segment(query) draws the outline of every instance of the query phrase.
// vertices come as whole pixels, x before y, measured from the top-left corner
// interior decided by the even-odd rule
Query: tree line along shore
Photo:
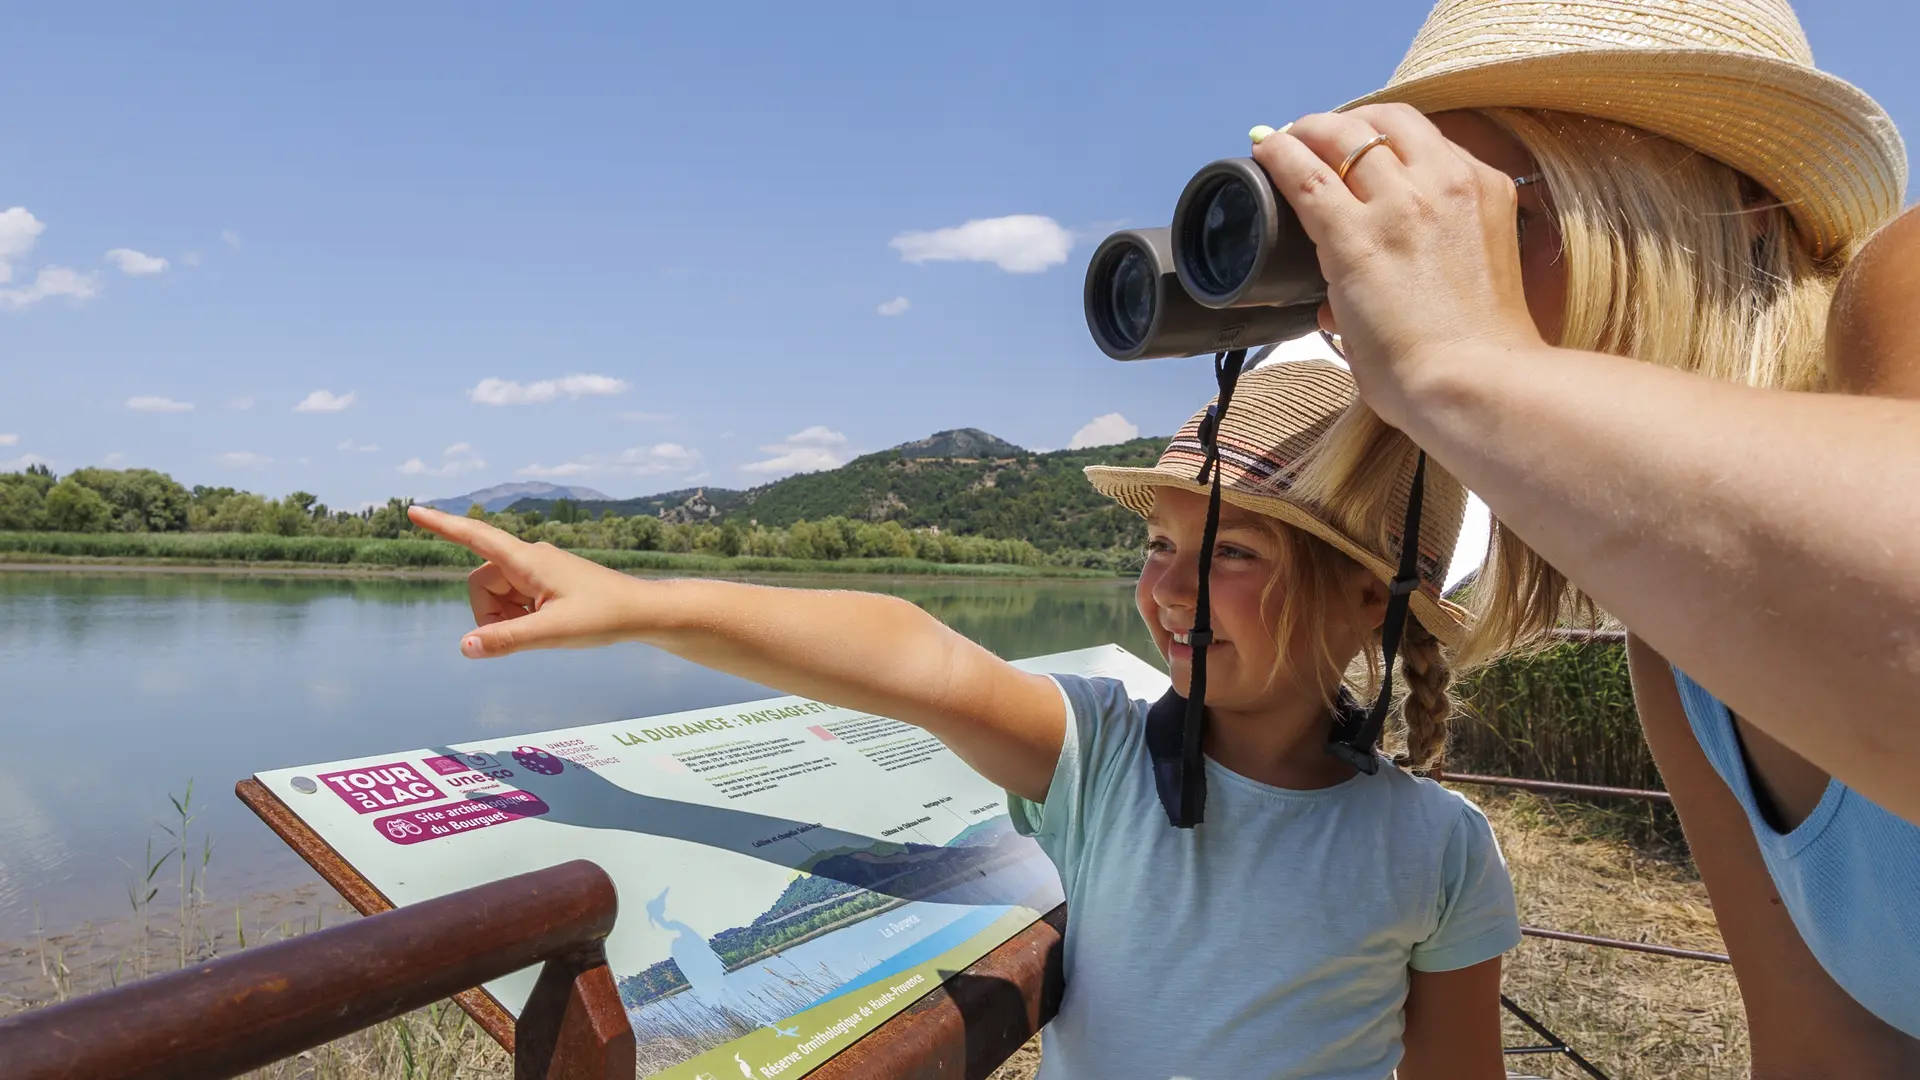
[[[84,468],[59,476],[41,464],[0,476],[0,559],[13,562],[74,561],[270,564],[347,568],[460,569],[479,564],[472,554],[414,527],[406,517],[410,500],[397,498],[355,511],[332,509],[308,492],[296,491],[276,500],[229,487],[185,486],[157,470]],[[545,541],[622,570],[1078,576],[1102,576],[1137,566],[1137,545],[1089,551],[1055,543],[1048,551],[1026,539],[967,534],[934,524],[909,527],[896,518],[874,521],[836,515],[775,525],[730,517],[678,521],[655,513],[624,513],[565,500],[490,512],[475,504],[467,513],[531,542]]]

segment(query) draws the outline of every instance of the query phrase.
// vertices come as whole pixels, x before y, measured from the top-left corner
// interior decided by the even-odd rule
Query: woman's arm
[[[1442,972],[1410,971],[1410,984],[1405,1005],[1404,1056],[1396,1074],[1398,1080],[1504,1080],[1499,999],[1502,960],[1497,957],[1465,968]]]
[[[477,627],[462,639],[462,651],[471,658],[494,657],[531,649],[593,646],[633,640],[658,647],[697,663],[781,690],[918,725],[938,737],[985,778],[1026,799],[1044,801],[1064,741],[1066,706],[1052,680],[1015,669],[907,601],[877,594],[775,588],[702,580],[648,581],[627,576],[545,544],[528,544],[485,523],[416,506],[409,513],[415,524],[470,549],[489,561],[469,575],[469,591]]]
[[[1254,151],[1317,243],[1335,317],[1365,400],[1481,496],[1505,526],[1759,729],[1896,814],[1920,822],[1920,787],[1907,779],[1920,740],[1920,529],[1920,403],[1755,391],[1611,356],[1549,348],[1536,334],[1520,287],[1513,181],[1474,160],[1409,107],[1377,105],[1337,117],[1308,117]],[[1375,129],[1391,136],[1394,154],[1372,151],[1341,182],[1331,167]]]
[[[1920,822],[1920,788],[1909,779],[1920,745],[1914,702],[1920,699],[1920,405],[1908,402],[1752,391],[1617,358],[1550,351],[1461,353],[1437,365],[1409,391],[1408,432],[1485,499],[1500,520],[1615,615],[1759,729],[1892,812]]]
[[[1872,1015],[1836,984],[1815,959],[1789,917],[1763,861],[1745,812],[1714,770],[1688,726],[1667,661],[1637,639],[1630,639],[1628,651],[1638,713],[1659,771],[1674,802],[1738,980],[1751,1034],[1752,1076],[1757,1080],[1842,1076],[1864,1080],[1883,1080],[1920,1075],[1920,1044]]]

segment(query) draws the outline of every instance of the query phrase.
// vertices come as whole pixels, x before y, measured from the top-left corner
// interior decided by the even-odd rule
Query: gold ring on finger
[[[1360,159],[1368,152],[1376,147],[1392,144],[1389,136],[1385,134],[1376,134],[1349,154],[1337,169],[1337,176],[1344,182],[1349,172]]]

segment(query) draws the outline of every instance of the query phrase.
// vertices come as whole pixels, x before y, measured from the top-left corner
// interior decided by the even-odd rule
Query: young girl
[[[1217,434],[1224,501],[1210,574],[1213,642],[1207,652],[1207,813],[1198,828],[1173,829],[1158,799],[1144,734],[1149,707],[1112,680],[1026,675],[904,601],[880,595],[631,578],[544,545],[529,545],[481,523],[414,506],[413,521],[487,558],[470,579],[477,628],[461,644],[468,657],[635,639],[778,689],[921,725],[1010,794],[1015,825],[1035,836],[1061,873],[1071,914],[1065,946],[1066,997],[1044,1040],[1043,1078],[1323,1078],[1500,1078],[1499,957],[1520,940],[1512,887],[1488,823],[1466,799],[1390,764],[1365,773],[1327,750],[1348,667],[1362,696],[1377,676],[1380,634],[1416,453],[1397,432],[1334,441],[1355,392],[1350,376],[1332,364],[1305,362],[1261,367],[1240,378]],[[1180,690],[1188,687],[1208,489],[1197,483],[1202,411],[1180,431],[1154,469],[1090,468],[1095,487],[1147,518],[1150,541],[1136,603]],[[1431,767],[1445,746],[1449,672],[1440,649],[1465,637],[1464,613],[1440,598],[1439,584],[1463,517],[1465,493],[1448,475],[1427,468],[1419,572],[1404,647],[1405,717],[1389,741],[1409,767]]]

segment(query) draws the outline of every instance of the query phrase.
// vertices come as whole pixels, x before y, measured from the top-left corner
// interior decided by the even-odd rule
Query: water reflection
[[[195,804],[216,845],[208,891],[216,897],[310,880],[310,873],[232,797],[231,784],[261,769],[753,700],[772,692],[641,646],[529,654],[487,664],[465,661],[456,650],[467,617],[464,585],[455,580],[264,577],[194,573],[47,573],[0,570],[0,814],[0,941],[32,932],[37,912],[52,929],[127,912],[126,884],[172,794],[196,780]],[[1021,657],[1115,641],[1149,659],[1154,655],[1123,582],[1016,584],[957,580],[880,582],[840,577],[822,585],[890,592],[911,600],[1001,656]]]

